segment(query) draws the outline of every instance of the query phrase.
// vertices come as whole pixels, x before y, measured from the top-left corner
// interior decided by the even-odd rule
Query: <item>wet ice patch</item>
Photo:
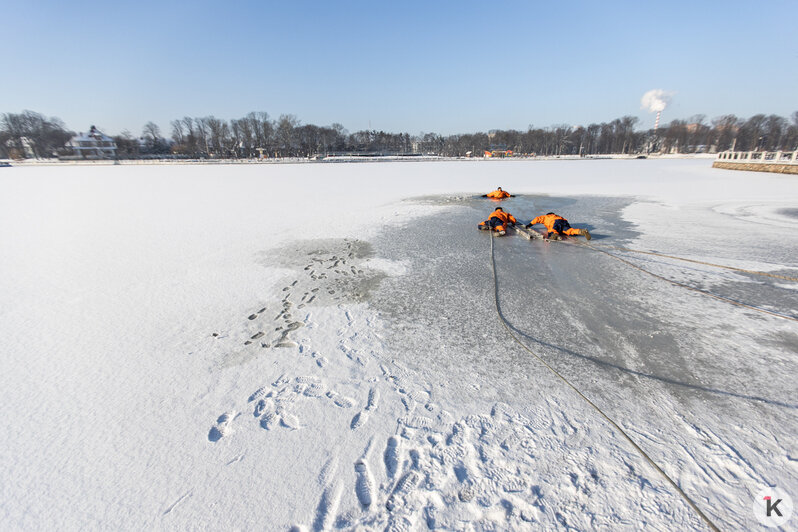
[[[322,305],[368,301],[371,294],[387,274],[377,266],[391,267],[378,259],[372,259],[374,252],[372,246],[367,242],[355,239],[319,239],[298,241],[261,254],[258,261],[267,266],[285,268],[299,274],[283,289],[290,294],[291,301],[296,301],[297,309],[306,307],[311,304]],[[371,260],[376,260],[376,266],[369,265]]]
[[[407,273],[408,269],[408,261],[390,260],[382,258],[371,258],[364,262],[364,266],[383,272],[388,275],[391,276],[403,275]]]

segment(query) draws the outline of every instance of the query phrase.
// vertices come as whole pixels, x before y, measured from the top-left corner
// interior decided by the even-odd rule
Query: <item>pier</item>
[[[794,174],[798,174],[798,150],[793,151],[777,151],[773,152],[763,151],[750,151],[746,152],[730,151],[720,152],[713,164],[713,168],[766,172]]]

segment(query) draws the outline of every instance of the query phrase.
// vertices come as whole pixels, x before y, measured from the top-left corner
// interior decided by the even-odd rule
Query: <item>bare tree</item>
[[[254,133],[251,122],[245,118],[230,121],[230,128],[235,148],[236,156],[241,156],[249,158],[253,156],[255,146]]]
[[[788,126],[786,119],[777,115],[770,114],[765,120],[764,125],[763,123],[764,135],[763,148],[767,150],[776,150],[780,148]]]
[[[298,127],[300,123],[296,116],[291,114],[285,115],[284,113],[278,120],[276,130],[277,148],[282,156],[290,156],[295,155],[298,148],[298,144],[294,137],[294,130]]]
[[[185,141],[185,137],[183,124],[181,120],[173,120],[170,124],[172,128],[172,139],[176,145],[184,145]]]
[[[162,138],[160,129],[158,125],[150,121],[145,124],[142,133],[142,137],[145,142],[145,153],[161,155],[169,152],[169,146],[166,139]]]
[[[763,132],[766,119],[765,114],[758,114],[751,117],[742,124],[738,136],[738,144],[737,148],[743,150],[760,150],[763,139]]]
[[[208,157],[210,157],[214,148],[211,143],[211,136],[210,129],[207,124],[208,118],[196,118],[194,121],[195,129],[197,137],[198,153]]]
[[[688,143],[688,133],[687,122],[683,120],[672,120],[664,132],[663,145],[662,151],[665,153],[679,153],[685,150]]]
[[[260,149],[270,154],[274,152],[273,151],[274,124],[270,119],[268,113],[264,112],[250,112],[245,118],[249,124],[253,137],[253,149]]]
[[[709,142],[715,146],[716,151],[723,151],[735,148],[739,126],[739,119],[734,115],[726,115],[712,119],[712,141]]]
[[[154,142],[161,137],[160,127],[152,121],[146,123],[143,129],[142,136],[143,137]]]
[[[792,122],[787,126],[785,134],[783,138],[781,148],[784,150],[791,151],[798,150],[798,110],[791,115]]]
[[[138,140],[132,136],[132,135],[128,130],[124,130],[118,135],[113,137],[115,143],[117,147],[117,157],[123,159],[136,159],[140,154],[139,146],[140,147]]]
[[[224,158],[230,156],[233,151],[233,143],[228,124],[224,121],[211,116],[204,119],[210,135],[210,145],[214,147],[214,156]]]

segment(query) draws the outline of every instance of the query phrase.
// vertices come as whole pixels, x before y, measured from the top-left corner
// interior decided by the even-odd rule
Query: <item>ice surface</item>
[[[594,234],[591,244],[668,279],[791,317],[798,316],[795,282],[618,250],[622,246],[797,278],[798,222],[788,198],[798,197],[798,183],[784,176],[715,170],[707,160],[641,161],[506,161],[312,165],[51,167],[2,169],[0,205],[0,334],[3,357],[0,398],[7,427],[0,439],[3,526],[13,529],[283,529],[296,528],[495,529],[702,529],[698,517],[599,416],[508,336],[496,316],[488,234],[475,229],[496,204],[476,197],[498,185],[520,196],[501,203],[522,222],[553,209]],[[795,387],[798,323],[740,307],[663,281],[584,246],[528,240],[512,234],[494,240],[501,310],[518,336],[617,421],[723,530],[753,528],[752,496],[767,485],[798,493]]]

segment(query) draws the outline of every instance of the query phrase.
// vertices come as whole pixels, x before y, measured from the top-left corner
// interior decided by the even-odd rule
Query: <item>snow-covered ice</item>
[[[592,245],[633,263],[645,272],[587,247],[514,237],[493,239],[500,307],[514,333],[617,422],[722,530],[759,527],[751,508],[757,492],[770,486],[798,496],[796,365],[798,358],[798,282],[798,180],[794,176],[716,170],[707,159],[574,161],[447,161],[315,164],[14,167],[0,169],[0,351],[0,404],[7,427],[0,436],[0,514],[6,529],[388,529],[393,530],[598,529],[706,529],[694,511],[605,420],[510,337],[495,312],[490,236],[475,229],[496,204],[476,196],[500,186],[519,196],[501,204],[523,222],[551,210],[592,231]],[[701,263],[623,251],[618,248],[652,251]],[[713,264],[780,275],[774,279]],[[671,284],[646,272],[704,291]]]

